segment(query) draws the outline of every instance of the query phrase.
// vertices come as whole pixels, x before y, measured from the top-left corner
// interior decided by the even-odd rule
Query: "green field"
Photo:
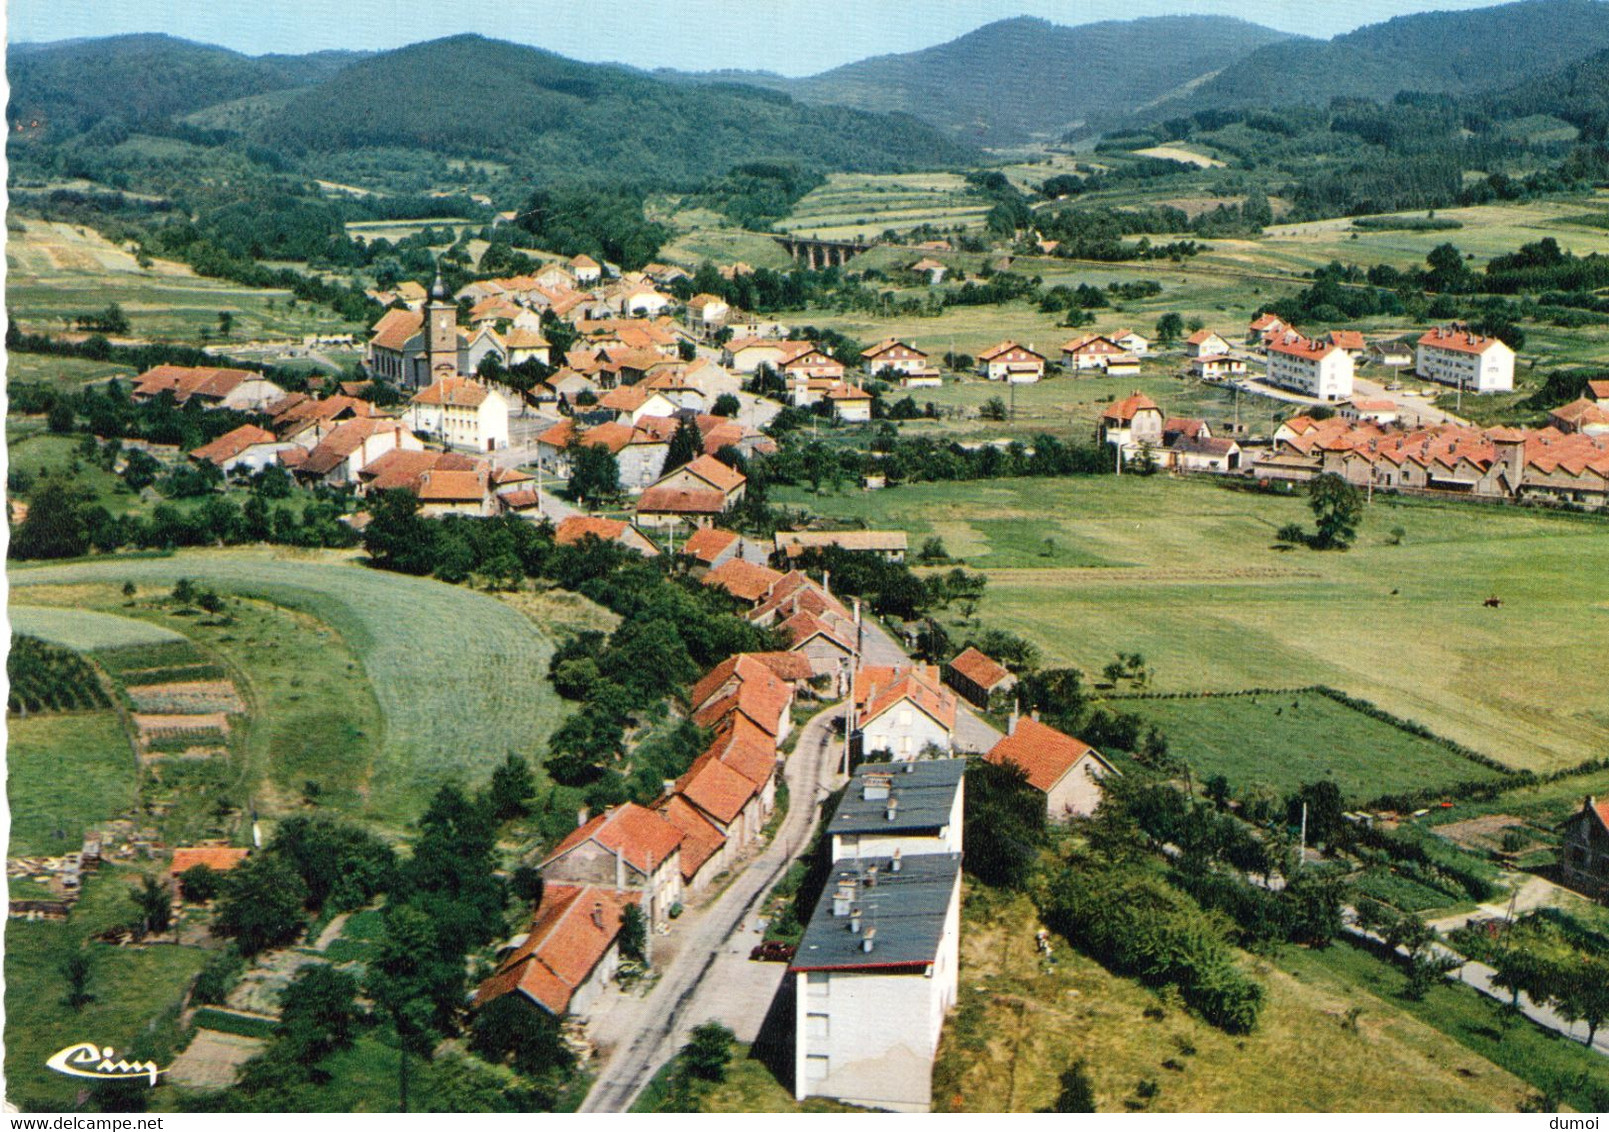
[[[982,623],[1023,634],[1041,645],[1048,663],[1073,664],[1095,674],[1118,652],[1142,652],[1155,672],[1156,691],[1217,691],[1326,684],[1510,765],[1547,770],[1599,757],[1609,748],[1609,704],[1583,672],[1593,671],[1604,651],[1609,590],[1609,526],[1600,521],[1512,509],[1378,496],[1365,514],[1356,546],[1344,553],[1276,549],[1275,531],[1286,522],[1312,523],[1306,500],[1228,491],[1202,479],[1128,476],[922,484],[818,496],[798,487],[775,491],[774,501],[822,515],[905,529],[914,541],[940,535],[950,553],[989,573],[989,589],[978,614]],[[1482,608],[1489,593],[1505,599],[1501,610]]]
[[[833,173],[825,184],[810,192],[796,204],[789,217],[777,224],[779,230],[826,239],[876,237],[887,229],[906,230],[928,224],[947,229],[958,225],[972,227],[981,222],[991,203],[971,193],[962,175],[949,173],[883,174]]]
[[[533,621],[491,597],[431,580],[371,570],[335,553],[256,549],[184,551],[167,558],[94,560],[14,569],[12,580],[27,602],[83,603],[82,585],[120,586],[126,578],[143,586],[169,588],[181,575],[228,593],[260,598],[318,620],[351,651],[379,706],[379,738],[370,773],[351,786],[363,792],[366,816],[393,826],[410,821],[439,783],[457,778],[474,784],[510,751],[536,752],[559,719],[559,702],[544,678],[553,643]],[[305,696],[327,676],[321,659],[300,672],[302,646],[288,647],[273,661],[254,655],[255,645],[223,640],[221,631],[209,643],[223,652],[234,652],[242,669],[278,664],[287,700]],[[296,768],[310,768],[321,761],[317,736],[363,729],[359,721],[314,712],[321,725],[301,736],[270,707],[261,713],[271,726],[293,729],[284,739]],[[340,678],[348,682],[362,678],[354,672]]]
[[[48,607],[13,604],[8,610],[14,632],[33,636],[78,651],[87,651],[145,644],[158,644],[182,639],[182,634],[135,618],[81,608]]]
[[[91,384],[115,377],[130,377],[135,373],[131,367],[109,362],[99,362],[82,358],[18,352],[8,352],[5,365],[6,380],[12,383],[37,383],[44,384],[60,392],[73,392]]]
[[[1120,978],[1057,939],[1054,965],[1047,967],[1035,952],[1033,938],[1039,923],[1028,898],[984,891],[972,884],[964,895],[959,1003],[944,1028],[933,1078],[935,1111],[1028,1112],[1044,1109],[1056,1100],[1059,1075],[1082,1058],[1093,1080],[1098,1112],[1121,1112],[1130,1107],[1159,1112],[1364,1111],[1515,1111],[1528,1092],[1523,1083],[1405,1011],[1386,994],[1363,992],[1335,977],[1294,977],[1266,963],[1244,957],[1241,961],[1268,994],[1255,1032],[1240,1038],[1214,1029],[1130,979]],[[1349,1005],[1362,1008],[1356,1034],[1341,1024]],[[1141,1081],[1155,1082],[1155,1095],[1147,1100],[1138,1095]]]
[[[113,244],[90,228],[21,218],[22,230],[8,233],[6,301],[21,329],[58,335],[72,330],[71,321],[76,315],[100,311],[114,301],[122,307],[131,324],[128,337],[140,340],[198,342],[204,330],[218,342],[218,313],[228,310],[234,318],[230,341],[300,338],[307,333],[357,330],[326,307],[293,301],[290,291],[250,288],[199,276],[183,265],[159,260],[143,270],[129,251]]]
[[[116,712],[108,710],[13,717],[8,720],[7,764],[8,768],[7,797],[11,814],[10,855],[57,855],[78,849],[89,826],[134,812],[137,795],[137,769],[131,743]]]
[[[1138,698],[1117,700],[1113,706],[1157,726],[1169,739],[1171,752],[1184,758],[1199,779],[1222,773],[1237,790],[1261,784],[1272,787],[1283,796],[1303,784],[1326,778],[1337,783],[1346,799],[1355,804],[1387,794],[1497,778],[1495,770],[1461,757],[1439,744],[1395,728],[1321,694],[1303,692],[1249,696],[1173,699]]]

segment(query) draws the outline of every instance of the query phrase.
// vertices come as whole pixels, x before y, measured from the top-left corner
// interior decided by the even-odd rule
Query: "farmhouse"
[[[668,922],[670,908],[682,898],[679,853],[680,837],[677,830],[656,813],[629,801],[596,816],[573,831],[543,860],[540,867],[545,880],[610,888],[619,893],[639,892],[646,903],[645,916],[654,927]]]
[[[1354,366],[1352,357],[1344,349],[1331,343],[1311,340],[1294,333],[1288,332],[1268,341],[1266,379],[1269,384],[1311,397],[1332,402],[1348,400],[1352,395]]]
[[[719,728],[725,725],[736,715],[741,715],[771,738],[773,747],[785,740],[791,729],[790,709],[793,701],[793,687],[762,662],[743,654],[736,654],[715,667],[700,680],[691,692],[692,718],[700,727]]]
[[[571,445],[603,446],[614,455],[618,464],[620,486],[627,491],[642,491],[659,477],[668,452],[668,442],[648,430],[610,421],[579,433],[572,419],[565,419],[541,433],[537,439],[538,459],[542,467],[561,475],[569,475]]]
[[[743,474],[709,455],[699,455],[686,464],[666,474],[652,486],[657,489],[679,489],[691,491],[713,491],[721,497],[721,510],[742,501],[747,480]]]
[[[1583,397],[1564,405],[1550,410],[1548,418],[1549,425],[1566,434],[1578,433],[1588,435],[1601,435],[1609,432],[1609,409],[1592,400]]]
[[[1031,343],[1027,346],[1020,345],[1013,341],[1008,340],[978,354],[978,372],[990,381],[1007,381],[1013,383],[1034,383],[1044,378],[1046,358],[1034,350]]]
[[[870,394],[859,387],[842,382],[835,382],[823,394],[831,406],[833,418],[849,422],[863,422],[872,420],[872,398]]]
[[[1032,718],[1019,719],[1014,711],[1007,732],[984,757],[991,764],[1017,766],[1025,772],[1029,785],[1046,796],[1046,815],[1051,822],[1066,823],[1070,818],[1092,815],[1102,796],[1101,779],[1118,771],[1094,748]]]
[[[1476,334],[1460,323],[1428,331],[1418,341],[1415,368],[1419,376],[1474,393],[1507,392],[1513,390],[1514,351],[1499,339]]]
[[[807,531],[779,532],[775,535],[775,551],[791,560],[811,551],[833,547],[850,552],[874,554],[889,562],[903,562],[908,549],[908,534],[902,530],[876,531],[856,531],[816,532]]]
[[[908,387],[927,387],[942,385],[939,372],[930,365],[928,355],[914,346],[896,338],[888,338],[861,352],[863,371],[869,376],[893,379]]]
[[[930,286],[941,284],[949,268],[943,262],[931,257],[924,257],[911,265],[907,270]]]
[[[226,473],[243,467],[252,473],[277,463],[280,451],[292,446],[290,442],[279,440],[272,432],[255,425],[247,424],[222,435],[205,445],[190,452],[191,459],[212,463]]]
[[[1222,355],[1230,352],[1230,343],[1214,331],[1203,329],[1191,334],[1185,341],[1186,356],[1194,358],[1204,355]]]
[[[377,417],[355,417],[338,424],[304,457],[291,462],[290,457],[302,449],[290,448],[281,452],[280,461],[290,467],[297,479],[339,486],[356,484],[361,469],[393,449],[423,450],[424,445],[410,430],[396,420]]]
[[[1240,470],[1242,453],[1238,443],[1230,438],[1201,437],[1181,435],[1171,441],[1165,453],[1165,462],[1171,467],[1182,472],[1226,473]]]
[[[1099,443],[1112,445],[1128,455],[1146,446],[1159,446],[1163,439],[1163,414],[1159,406],[1145,394],[1136,392],[1129,397],[1114,403],[1103,412],[1098,427]]]
[[[640,904],[641,893],[603,886],[550,883],[544,887],[541,903],[532,918],[529,928],[503,949],[494,974],[482,982],[473,994],[472,1005],[478,1008],[514,992],[551,1014],[586,1016],[617,972],[620,964],[619,941],[625,907]]]
[[[976,648],[969,646],[949,662],[945,672],[946,683],[963,697],[980,709],[987,710],[992,696],[998,693],[1007,693],[1016,686],[1017,679],[1009,670]]]
[[[591,257],[583,253],[575,255],[569,262],[569,267],[577,283],[584,285],[595,283],[601,278],[602,272],[601,266]]]
[[[764,565],[739,558],[733,558],[710,570],[702,580],[702,584],[724,589],[740,600],[753,603],[760,601],[784,575],[780,572]],[[703,532],[699,530],[689,540],[689,544]]]
[[[906,1112],[930,1111],[932,1066],[945,1016],[956,1001],[960,928],[960,856],[921,853],[907,858],[864,858],[834,863],[788,972],[796,980],[795,1097],[823,1096],[866,1107]]]
[[[714,569],[736,559],[763,566],[768,555],[760,543],[731,531],[709,526],[693,533],[682,546],[681,553],[690,557],[699,568]]]
[[[632,385],[623,385],[605,393],[598,401],[600,407],[611,410],[617,414],[617,420],[624,424],[635,425],[645,416],[672,417],[680,407],[670,396],[652,387],[650,381]]]
[[[779,369],[783,358],[798,344],[769,338],[735,338],[727,343],[723,351],[723,364],[740,374],[752,374],[763,365],[768,365],[775,369]]]
[[[1096,370],[1106,370],[1109,362],[1116,358],[1128,359],[1128,353],[1123,348],[1106,336],[1098,334],[1087,334],[1072,339],[1062,345],[1062,362],[1064,369],[1073,371]]]
[[[931,748],[947,753],[951,751],[957,711],[955,695],[941,685],[936,667],[922,665],[893,667],[866,665],[856,672],[853,692],[857,730],[862,751],[869,757],[881,752],[891,759],[905,761],[920,758]]]
[[[1225,354],[1212,354],[1199,356],[1190,360],[1189,370],[1191,375],[1204,381],[1218,381],[1247,374],[1247,366],[1244,360]]]
[[[626,521],[599,517],[575,515],[563,519],[554,530],[554,542],[558,545],[576,545],[591,536],[605,542],[616,543],[647,558],[657,557],[660,553],[654,542]]]
[[[441,377],[411,398],[402,418],[414,431],[436,438],[446,445],[481,452],[507,448],[509,440],[509,402],[497,390],[472,379],[454,375]]]
[[[634,510],[636,521],[642,526],[660,529],[672,527],[686,523],[698,528],[713,525],[727,508],[727,503],[721,492],[713,490],[656,486],[645,489],[637,500]]]
[[[1123,328],[1110,333],[1107,337],[1129,354],[1138,357],[1143,356],[1149,353],[1150,340],[1128,328]]]
[[[222,408],[259,412],[287,396],[282,388],[259,373],[246,370],[175,366],[163,364],[146,371],[135,379],[129,396],[136,401],[145,401],[167,392],[177,404],[185,404],[193,398],[206,408]]]
[[[1250,323],[1246,340],[1249,345],[1260,345],[1273,337],[1294,329],[1277,316],[1270,313],[1264,313]]]
[[[1572,887],[1597,897],[1609,890],[1609,802],[1598,803],[1594,797],[1587,796],[1581,809],[1563,825],[1563,859],[1561,864],[1564,880]]]
[[[965,759],[938,759],[921,761],[866,763],[859,765],[827,827],[831,839],[832,861],[890,857],[907,858],[924,854],[958,854],[962,853]]]
[[[720,828],[683,795],[672,792],[655,806],[655,811],[681,834],[680,857],[683,888],[688,895],[697,895],[706,890],[715,877],[724,872],[736,854],[731,851],[731,843]]]

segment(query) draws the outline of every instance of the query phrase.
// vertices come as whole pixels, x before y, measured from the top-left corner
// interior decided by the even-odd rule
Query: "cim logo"
[[[158,1067],[154,1061],[134,1062],[116,1058],[116,1050],[109,1046],[103,1047],[94,1043],[85,1042],[72,1045],[53,1054],[46,1062],[47,1067],[62,1074],[98,1080],[127,1080],[148,1078],[152,1087],[156,1086],[158,1075],[167,1071]]]

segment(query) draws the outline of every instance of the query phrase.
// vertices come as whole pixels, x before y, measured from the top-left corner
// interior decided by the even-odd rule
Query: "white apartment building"
[[[1421,377],[1476,393],[1507,392],[1513,390],[1514,351],[1499,339],[1475,334],[1466,327],[1456,324],[1429,331],[1418,340],[1415,367]]]
[[[836,862],[789,969],[796,983],[795,1097],[820,1096],[870,1108],[904,1112],[930,1112],[932,1099],[932,1068],[945,1016],[956,1001],[960,934],[960,855],[928,853]]]
[[[832,860],[939,854],[961,854],[963,847],[964,759],[939,759],[918,761],[865,763],[858,767],[827,827],[832,839]]]
[[[1330,402],[1347,401],[1353,396],[1354,359],[1341,347],[1331,343],[1308,339],[1300,335],[1291,333],[1276,337],[1268,342],[1266,379],[1269,384]]]

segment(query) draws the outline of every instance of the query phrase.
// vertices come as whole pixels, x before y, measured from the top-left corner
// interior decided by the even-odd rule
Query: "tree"
[[[307,896],[306,886],[294,869],[276,854],[265,854],[248,859],[226,874],[212,929],[213,934],[233,938],[243,955],[250,957],[265,949],[290,943],[300,936],[305,926],[303,911]]]
[[[1518,1011],[1520,993],[1525,993],[1535,1002],[1543,1002],[1549,997],[1550,971],[1548,965],[1528,951],[1510,947],[1498,956],[1493,965],[1495,970],[1490,983],[1511,992],[1510,1010]]]
[[[979,410],[980,418],[984,420],[998,422],[1007,420],[1008,411],[1005,401],[997,396],[988,399]]]
[[[528,804],[535,793],[536,783],[528,761],[523,757],[510,752],[502,763],[494,770],[488,789],[488,799],[494,817],[499,821],[505,821],[528,813]]]
[[[76,416],[70,403],[63,399],[52,404],[47,414],[47,427],[50,432],[60,434],[71,432],[76,421]]]
[[[1020,890],[1028,884],[1044,841],[1046,816],[1044,795],[1029,785],[1025,770],[1014,763],[999,764],[980,762],[968,767],[963,836],[967,843],[966,870],[988,885]]]
[[[574,1066],[575,1056],[564,1040],[560,1019],[533,1004],[522,995],[512,993],[499,996],[476,1009],[472,1019],[469,1043],[470,1049],[492,1063],[511,1063],[519,1072],[532,1076],[540,1076],[552,1072],[567,1072]]]
[[[31,494],[27,517],[15,531],[9,556],[18,559],[44,559],[78,557],[89,549],[88,527],[82,501],[75,490],[53,479],[47,479]]]
[[[510,889],[519,900],[534,907],[540,905],[544,891],[545,883],[540,870],[530,865],[523,865],[516,867],[510,878]]]
[[[1362,503],[1357,489],[1336,473],[1323,473],[1310,481],[1309,492],[1310,506],[1315,516],[1317,532],[1312,544],[1319,549],[1346,548],[1355,537],[1362,514]]]
[[[725,1080],[735,1034],[728,1027],[713,1021],[702,1024],[694,1029],[682,1050],[682,1064],[690,1076],[702,1081],[721,1082]]]
[[[1096,1113],[1094,1086],[1085,1061],[1081,1059],[1060,1075],[1060,1092],[1050,1111],[1061,1113]]]
[[[95,997],[88,989],[94,966],[91,954],[87,948],[79,947],[67,953],[60,962],[59,970],[67,985],[67,991],[63,1003],[76,1012],[81,1011],[84,1006],[93,1001]]]
[[[1177,312],[1169,312],[1164,314],[1159,318],[1155,329],[1156,337],[1161,343],[1171,345],[1184,335],[1184,323],[1182,318]]]
[[[142,880],[141,886],[131,890],[130,897],[138,910],[142,934],[161,934],[170,927],[172,919],[172,892],[168,886],[147,875]]]
[[[379,492],[370,506],[371,520],[364,530],[364,547],[380,568],[415,575],[429,574],[436,565],[436,527],[419,514],[421,502],[413,492],[398,488]]]
[[[1562,1017],[1571,1022],[1585,1021],[1588,1028],[1584,1044],[1592,1046],[1597,1031],[1604,1022],[1609,1020],[1609,982],[1600,963],[1591,959],[1581,959],[1567,966],[1561,973],[1561,982],[1553,1000]]]
[[[638,904],[632,903],[624,906],[622,910],[619,938],[619,949],[622,957],[644,963],[647,959],[647,928],[646,921]]]
[[[569,454],[571,472],[568,487],[571,497],[591,505],[616,496],[620,493],[619,467],[615,456],[604,446],[576,444],[571,447]]]
[[[353,975],[324,964],[310,964],[300,969],[281,995],[281,1015],[276,1035],[277,1041],[285,1047],[287,1057],[310,1069],[327,1056],[352,1045],[357,1017],[356,999],[358,984]]]
[[[723,393],[716,398],[711,409],[712,415],[730,418],[737,415],[741,410],[741,401],[732,393]]]
[[[692,418],[684,417],[679,420],[668,443],[667,452],[661,474],[665,475],[685,465],[702,453],[703,449],[702,436]]]

